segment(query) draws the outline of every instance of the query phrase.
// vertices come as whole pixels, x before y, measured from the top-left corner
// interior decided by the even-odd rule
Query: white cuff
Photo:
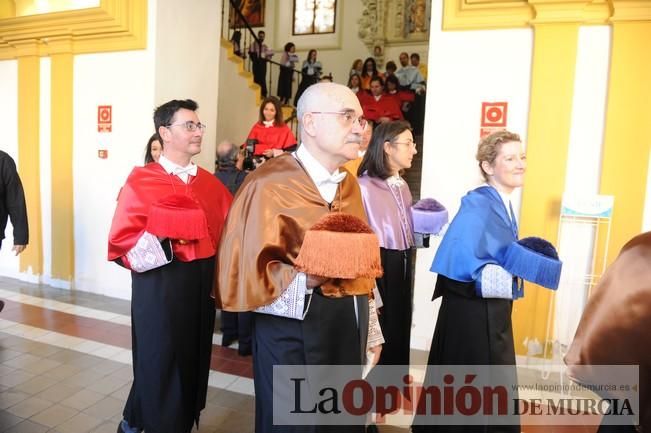
[[[385,342],[379,322],[375,300],[369,297],[369,327],[368,332],[367,345],[366,349],[367,351],[372,348],[382,344]]]
[[[156,236],[145,231],[136,244],[126,255],[131,269],[136,272],[141,273],[163,266],[171,262],[173,258],[173,253],[170,253],[169,259],[166,255],[161,243]],[[170,252],[172,251],[170,244]]]
[[[483,298],[490,298],[513,299],[513,275],[500,266],[495,264],[487,264],[482,269],[480,278],[476,282],[476,290],[478,295]]]

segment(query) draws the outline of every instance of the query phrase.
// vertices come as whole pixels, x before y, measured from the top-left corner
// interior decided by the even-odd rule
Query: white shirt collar
[[[311,154],[305,146],[301,144],[298,148],[294,155],[301,163],[317,187],[322,197],[329,203],[335,198],[338,185],[346,176],[346,172],[338,169],[331,173]]]
[[[183,167],[171,161],[164,156],[164,154],[161,154],[158,163],[163,167],[165,171],[169,174],[177,175],[184,183],[188,183],[188,175],[197,176],[197,165],[192,162],[190,162],[187,166]]]
[[[510,212],[512,200],[512,194],[508,194],[503,192],[498,189],[487,183],[485,185],[489,186],[496,190],[500,197],[506,209],[506,212],[509,217],[510,220],[511,218],[511,212]]]
[[[266,128],[275,126],[274,125],[274,120],[270,120],[270,121],[263,120],[262,122],[263,124]]]

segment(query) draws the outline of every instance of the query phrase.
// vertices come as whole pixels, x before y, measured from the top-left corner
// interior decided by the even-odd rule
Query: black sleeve
[[[2,181],[5,187],[6,194],[5,199],[5,204],[14,229],[13,233],[14,241],[14,245],[28,245],[28,223],[25,199],[23,187],[14,162],[10,157],[7,157],[2,165]]]

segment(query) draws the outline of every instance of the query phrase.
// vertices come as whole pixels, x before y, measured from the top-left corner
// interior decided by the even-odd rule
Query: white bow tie
[[[267,128],[274,126],[274,120],[270,120],[272,121],[263,121],[263,125]]]
[[[339,184],[345,178],[347,173],[342,171],[335,174],[330,175],[329,177],[319,182],[319,185],[334,184]]]
[[[175,167],[173,173],[175,175],[179,175],[185,173],[190,174],[188,175],[196,176],[197,174],[197,165],[195,164],[191,164],[185,167]]]

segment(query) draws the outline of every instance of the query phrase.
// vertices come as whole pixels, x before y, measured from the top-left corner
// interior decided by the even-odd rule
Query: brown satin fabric
[[[286,154],[268,161],[249,175],[238,191],[227,218],[219,249],[216,274],[217,306],[227,311],[249,311],[274,301],[295,277],[294,262],[299,252],[305,232],[325,213],[343,211],[367,221],[361,200],[360,190],[355,177],[349,173],[340,185],[330,210],[309,176],[292,155]],[[331,280],[320,287],[326,296],[335,297],[370,294],[375,280],[361,278],[353,280]]]
[[[593,291],[579,324],[575,337],[565,358],[569,375],[581,383],[595,383],[594,372],[583,366],[596,365],[620,365],[635,364],[639,365],[640,382],[640,422],[645,432],[651,431],[651,399],[649,394],[651,366],[651,231],[634,238],[625,245],[617,258],[609,267]]]

